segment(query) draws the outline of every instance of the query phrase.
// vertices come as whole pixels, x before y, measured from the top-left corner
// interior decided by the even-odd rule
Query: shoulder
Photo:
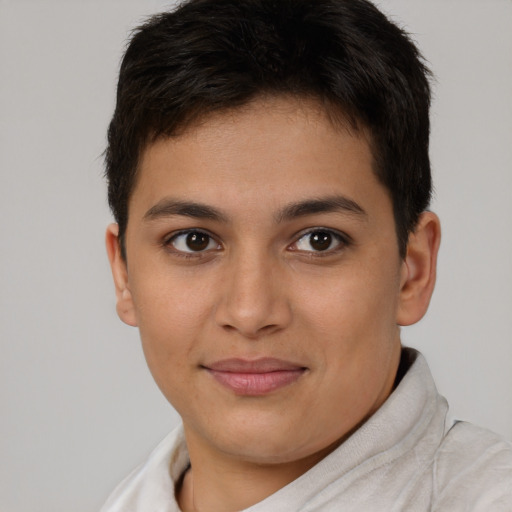
[[[485,511],[492,510],[496,512],[512,510],[512,444],[491,431],[465,422],[455,422],[448,431],[436,453],[433,466],[434,476],[433,502],[435,510],[456,511],[460,510]]]

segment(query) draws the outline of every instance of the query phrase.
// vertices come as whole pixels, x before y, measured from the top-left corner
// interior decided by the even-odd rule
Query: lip
[[[253,396],[259,396],[267,394],[294,383],[306,372],[307,368],[292,362],[273,358],[263,358],[255,360],[248,360],[234,358],[218,361],[202,366],[215,380],[238,395]]]

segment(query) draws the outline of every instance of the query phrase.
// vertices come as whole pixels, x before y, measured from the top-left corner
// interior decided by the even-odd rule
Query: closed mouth
[[[285,360],[270,358],[263,358],[255,360],[247,360],[234,358],[214,362],[203,367],[218,382],[238,395],[259,396],[267,394],[294,383],[307,371],[306,367]]]

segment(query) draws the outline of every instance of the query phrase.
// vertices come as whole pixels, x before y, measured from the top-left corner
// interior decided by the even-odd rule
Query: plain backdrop
[[[115,313],[114,293],[103,245],[104,228],[111,219],[106,204],[102,157],[108,121],[112,113],[118,64],[128,33],[149,14],[167,7],[157,0],[118,1],[0,0],[0,254],[0,511],[5,512],[88,512],[97,510],[113,486],[146,456],[148,452],[179,420],[153,383],[142,355],[136,330],[121,324]],[[441,393],[447,396],[457,416],[486,426],[512,439],[512,2],[508,0],[383,0],[378,3],[413,34],[436,75],[431,152],[436,191],[433,207],[443,221],[443,241],[440,255],[438,285],[427,317],[419,325],[403,330],[403,341],[425,352]]]

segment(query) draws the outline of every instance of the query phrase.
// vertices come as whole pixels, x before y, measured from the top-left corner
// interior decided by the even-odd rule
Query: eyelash
[[[206,253],[210,251],[211,249],[207,251],[189,251],[191,252],[180,250],[173,246],[173,242],[174,242],[180,237],[186,235],[186,236],[194,234],[198,235],[202,235],[209,238],[208,245],[213,241],[217,244],[217,248],[221,244],[217,242],[216,238],[206,231],[198,229],[187,229],[174,233],[170,236],[165,238],[162,245],[170,252],[179,257],[187,259],[198,258],[204,257]]]
[[[337,254],[352,244],[352,240],[349,236],[329,228],[316,227],[302,232],[290,246],[297,245],[300,241],[309,236],[320,233],[328,235],[332,238],[331,245],[333,241],[337,242],[336,247],[324,250],[312,251],[297,249],[290,249],[296,251],[313,258],[320,257],[328,257]]]
[[[349,236],[329,228],[315,227],[302,232],[298,235],[293,243],[288,246],[289,250],[300,253],[309,257],[324,257],[339,253],[344,249],[351,245],[352,241]],[[165,249],[177,256],[186,259],[199,258],[203,257],[213,249],[209,249],[196,251],[186,251],[175,248],[173,244],[179,237],[192,235],[192,234],[204,236],[208,238],[208,246],[213,240],[218,246],[213,250],[219,250],[221,244],[217,241],[215,237],[206,231],[199,229],[187,229],[172,234],[164,239],[162,244]],[[311,236],[320,233],[328,235],[338,244],[335,248],[328,248],[325,250],[311,251],[294,248],[292,247],[308,236]]]

